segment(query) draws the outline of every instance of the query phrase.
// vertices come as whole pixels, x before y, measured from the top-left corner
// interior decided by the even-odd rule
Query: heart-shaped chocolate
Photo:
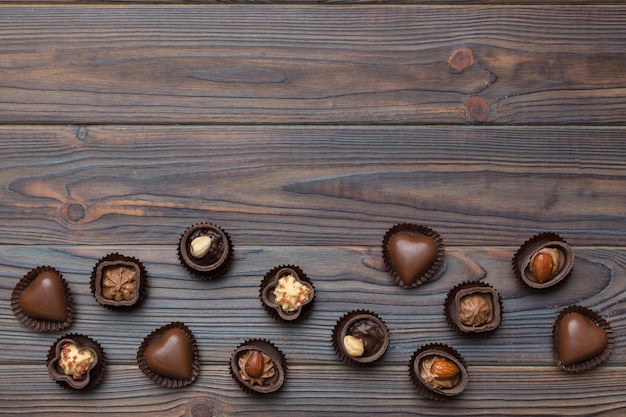
[[[607,335],[605,331],[582,314],[575,311],[564,316],[560,321],[558,325],[558,351],[560,361],[564,365],[568,365],[583,362],[600,354],[604,350],[607,345]]]
[[[394,270],[404,285],[409,286],[413,285],[436,261],[438,250],[436,242],[431,237],[423,235],[415,235],[403,232],[399,232],[390,237],[388,243],[388,252],[392,262]]]
[[[63,322],[68,318],[67,298],[66,289],[63,281],[59,274],[53,271],[45,271],[38,274],[34,280],[23,290],[19,296],[19,304],[22,310],[29,316],[42,320],[47,320]]]
[[[155,337],[155,341],[149,344],[145,350],[144,355],[147,366],[155,373],[167,377],[188,380],[193,377],[193,350],[192,345],[187,334],[184,330],[177,328],[170,328],[161,335]]]

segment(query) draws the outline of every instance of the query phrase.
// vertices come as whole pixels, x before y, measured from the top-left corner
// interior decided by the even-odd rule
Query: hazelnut
[[[354,336],[350,335],[346,335],[343,340],[344,347],[347,354],[352,357],[361,357],[364,353],[364,344],[362,340]]]
[[[197,258],[201,258],[206,255],[209,251],[211,247],[212,242],[212,238],[209,236],[200,236],[194,239],[193,239],[190,245],[190,253],[193,257]]]
[[[260,351],[254,350],[250,355],[247,360],[245,364],[245,371],[247,375],[253,378],[259,378],[263,375],[264,369],[264,359],[262,354]]]

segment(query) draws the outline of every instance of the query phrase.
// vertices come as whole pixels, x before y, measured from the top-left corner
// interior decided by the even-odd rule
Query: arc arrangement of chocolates
[[[382,239],[382,254],[387,270],[397,285],[410,289],[442,276],[446,270],[444,241],[436,231],[421,225],[401,223],[388,230]],[[615,338],[609,323],[595,311],[573,304],[561,311],[556,318],[552,330],[554,362],[562,371],[579,372],[596,367],[611,355]],[[39,266],[28,272],[16,285],[11,296],[12,312],[25,327],[41,332],[55,332],[68,328],[73,322],[73,302],[70,289],[60,272],[49,266]],[[182,322],[173,322],[155,330],[146,337],[138,348],[136,358],[140,370],[158,385],[174,388],[184,387],[194,382],[200,371],[198,344],[191,330]],[[457,350],[445,344],[433,343],[419,347],[409,360],[408,374],[417,391],[424,397],[437,400],[454,397],[462,393],[468,384],[467,363]],[[512,258],[512,268],[516,276],[526,285],[539,291],[561,284],[571,273],[574,263],[574,252],[564,239],[552,232],[543,232],[534,236],[522,244]],[[486,337],[498,328],[502,319],[502,301],[496,289],[482,281],[466,281],[452,288],[445,299],[443,312],[450,327],[459,334],[470,337]],[[49,349],[46,362],[50,377],[66,389],[79,390],[94,388],[101,380],[105,370],[106,357],[101,345],[86,335],[71,333],[58,338]],[[383,356],[389,345],[389,332],[384,320],[372,311],[354,310],[339,318],[332,331],[331,342],[338,359],[353,367],[369,367]],[[114,253],[101,258],[93,269],[90,280],[91,291],[98,303],[108,309],[126,311],[137,307],[145,297],[147,271],[138,259]],[[279,390],[286,380],[287,360],[283,352],[267,339],[249,339],[237,346],[231,356],[230,373],[239,386],[250,395],[265,395]],[[299,322],[309,315],[315,299],[315,287],[302,269],[295,265],[280,265],[267,272],[259,285],[259,297],[263,307],[271,317],[281,322]],[[178,256],[181,263],[191,274],[204,279],[217,278],[226,272],[233,258],[233,246],[228,234],[217,225],[200,222],[190,227],[181,235],[178,246]]]

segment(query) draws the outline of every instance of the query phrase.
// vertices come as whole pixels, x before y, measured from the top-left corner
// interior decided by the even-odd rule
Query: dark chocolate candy
[[[273,393],[280,389],[286,380],[287,364],[284,354],[277,347],[267,340],[257,339],[252,339],[246,341],[237,347],[231,356],[230,365],[230,372],[233,379],[237,382],[244,392],[254,396]],[[259,359],[263,361],[252,367],[248,360],[254,360]]]
[[[278,320],[290,321],[296,321],[305,318],[310,312],[314,301],[315,293],[315,289],[311,281],[299,267],[290,265],[280,266],[274,268],[267,273],[261,282],[260,287],[260,298],[264,308],[270,316]],[[276,299],[274,292],[281,279],[290,275],[293,276],[297,285],[302,285],[304,291],[308,294],[295,309],[286,311]]]
[[[371,312],[363,310],[356,310],[346,314],[338,320],[333,330],[332,339],[332,344],[336,354],[344,362],[352,366],[365,366],[373,364],[376,361],[386,352],[389,344],[389,335],[388,330],[384,322],[375,314]],[[347,336],[353,336],[360,340],[363,344],[363,354],[358,356],[351,355],[346,347],[344,338]]]
[[[411,381],[421,395],[427,398],[437,400],[442,400],[451,397],[457,396],[464,391],[468,383],[468,375],[464,359],[457,351],[448,345],[440,344],[431,344],[420,347],[413,355],[409,363],[409,373]],[[436,377],[432,380],[424,378],[424,371],[423,366],[425,361],[432,361],[435,359],[440,359],[451,362],[458,371],[458,376],[455,377],[452,385],[444,387],[434,382],[439,382]]]
[[[574,253],[571,247],[566,243],[564,239],[557,234],[552,232],[544,232],[534,236],[522,244],[515,254],[512,261],[513,270],[520,280],[530,287],[538,289],[545,289],[556,285],[565,280],[570,274],[572,270],[574,262]]]
[[[502,309],[501,304],[501,300],[497,291],[488,284],[477,281],[460,283],[448,292],[444,305],[444,313],[448,322],[453,329],[459,333],[465,335],[484,335],[498,328],[501,322]]]
[[[145,292],[147,277],[146,271],[142,263],[135,258],[126,256],[116,253],[112,253],[100,259],[96,264],[92,272],[91,279],[91,287],[92,293],[98,302],[105,307],[116,310],[128,310],[139,305],[143,299]]]
[[[61,337],[52,345],[48,353],[47,364],[48,372],[52,379],[65,388],[75,390],[79,390],[90,389],[98,385],[103,376],[105,365],[105,355],[100,345],[94,340],[86,336],[77,334],[70,334]],[[64,348],[76,348],[72,356],[68,358]],[[84,361],[83,354],[91,358],[91,362],[88,361],[82,365],[76,362]]]
[[[201,223],[189,227],[182,235],[179,242],[178,253],[181,263],[193,274],[202,278],[215,278],[225,273],[230,263],[232,256],[232,245],[229,237],[225,231],[215,225],[206,223]]]

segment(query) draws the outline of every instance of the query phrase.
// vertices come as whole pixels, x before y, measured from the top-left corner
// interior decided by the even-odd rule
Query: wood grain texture
[[[271,8],[262,5],[162,6],[63,5],[31,7],[1,7],[0,41],[3,53],[0,74],[0,123],[233,123],[256,124],[312,123],[401,124],[462,124],[480,122],[503,124],[623,124],[625,111],[626,13],[625,6],[512,6],[508,7],[391,5],[340,7],[317,5],[286,5]],[[449,73],[447,59],[459,47],[470,47],[476,64],[459,74]]]
[[[252,127],[84,126],[78,127],[0,126],[0,147],[3,157],[0,184],[0,242],[7,244],[175,244],[182,231],[197,221],[213,221],[227,229],[236,245],[379,245],[385,231],[397,222],[415,222],[435,228],[450,245],[518,245],[534,234],[550,228],[575,245],[625,246],[624,208],[626,204],[626,131],[622,128],[589,128],[399,127]]]
[[[397,287],[380,267],[382,263],[379,247],[245,247],[239,249],[232,269],[221,280],[203,281],[192,277],[178,264],[174,247],[9,246],[0,248],[0,371],[0,414],[13,415],[23,408],[51,415],[98,410],[99,415],[122,413],[164,415],[224,415],[262,413],[274,415],[309,415],[317,410],[329,415],[339,409],[370,415],[401,415],[415,412],[416,406],[422,415],[453,415],[463,409],[470,415],[527,415],[531,408],[545,415],[617,415],[624,410],[623,379],[626,375],[626,317],[623,304],[626,293],[626,250],[576,249],[576,265],[571,277],[555,292],[541,293],[524,288],[511,273],[510,258],[515,248],[488,249],[449,247],[446,275],[413,291]],[[11,314],[7,301],[13,286],[30,267],[37,264],[54,264],[69,283],[79,310],[71,331],[88,334],[103,345],[110,365],[104,382],[93,393],[68,393],[49,380],[44,364],[47,350],[60,334],[40,334],[24,329]],[[616,333],[616,348],[608,362],[594,371],[579,375],[566,374],[552,365],[551,328],[558,311],[571,304],[586,305],[605,316]],[[197,382],[186,390],[167,390],[152,384],[137,368],[133,358],[141,340],[155,328],[174,320],[183,320],[194,333],[200,346],[201,373]],[[471,384],[461,398],[441,404],[421,399],[412,387],[407,373],[408,359],[419,346],[434,342],[448,343],[460,351],[468,363]],[[113,312],[98,305],[89,290],[88,277],[98,257],[115,250],[141,258],[149,274],[149,293],[143,305],[132,313]],[[287,384],[274,399],[249,399],[228,376],[228,358],[237,345],[251,337],[267,337],[283,350],[290,365]],[[444,321],[442,304],[449,289],[462,281],[481,278],[498,289],[503,299],[504,321],[493,336],[471,340],[455,334]],[[391,337],[390,348],[380,362],[371,369],[352,369],[337,361],[329,341],[334,323],[345,312],[358,308],[374,310],[387,322]],[[282,262],[298,262],[313,281],[318,294],[312,315],[304,322],[287,326],[271,319],[260,306],[257,288],[265,271]],[[120,405],[110,404],[117,397]]]

